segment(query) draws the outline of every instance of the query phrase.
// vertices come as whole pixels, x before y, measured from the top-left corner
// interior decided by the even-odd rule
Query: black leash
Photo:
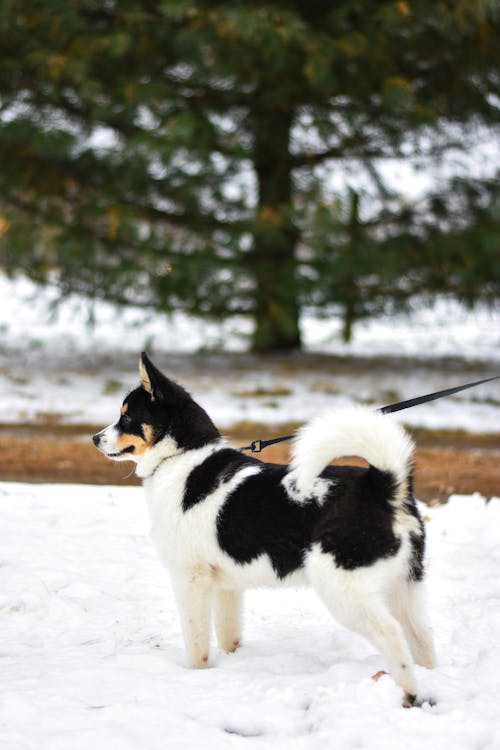
[[[435,392],[381,407],[376,410],[384,414],[392,413],[410,408],[417,405],[455,394],[459,392],[500,378],[500,374],[492,377]],[[240,451],[250,451],[254,453],[259,453],[265,448],[275,444],[293,439],[294,435],[289,435],[267,440],[255,440],[248,446],[240,448]]]

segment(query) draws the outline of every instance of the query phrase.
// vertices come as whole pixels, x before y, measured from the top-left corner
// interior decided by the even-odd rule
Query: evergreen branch
[[[220,230],[237,230],[242,232],[250,229],[251,224],[249,220],[222,220],[218,219],[212,214],[205,214],[186,211],[177,213],[158,208],[151,204],[133,203],[122,202],[123,205],[138,213],[138,217],[154,223],[158,223],[165,222],[184,229],[201,229],[213,231]]]

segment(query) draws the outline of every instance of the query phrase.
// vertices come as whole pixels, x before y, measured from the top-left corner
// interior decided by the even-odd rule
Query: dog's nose
[[[100,439],[100,438],[99,434],[94,434],[92,438],[93,441],[95,446],[97,447],[99,443]]]

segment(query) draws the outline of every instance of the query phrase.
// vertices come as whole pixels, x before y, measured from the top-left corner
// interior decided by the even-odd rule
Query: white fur
[[[137,462],[136,473],[140,478],[145,479],[149,476],[165,461],[181,454],[178,444],[172,437],[168,436],[135,459]],[[130,458],[134,459],[133,454]]]
[[[334,483],[334,481],[316,477],[313,481],[309,491],[309,497],[314,496],[315,501],[319,504],[323,503],[327,497],[329,491]],[[281,483],[285,489],[289,497],[297,503],[302,503],[308,499],[299,489],[293,472],[288,472],[284,477]]]
[[[436,657],[432,634],[426,618],[425,593],[425,583],[408,581],[403,584],[394,586],[389,593],[388,604],[392,613],[401,624],[410,647],[415,663],[428,668],[434,668],[436,664]]]
[[[401,426],[394,422],[386,415],[361,407],[330,412],[314,419],[298,431],[292,447],[291,467],[298,491],[302,497],[307,498],[312,492],[315,479],[331,460],[345,456],[358,456],[364,458],[367,462],[383,471],[390,471],[395,477],[398,485],[406,485],[414,447],[413,442]]]
[[[402,687],[406,694],[416,695],[416,684],[413,669],[413,655],[418,663],[430,668],[435,665],[435,656],[431,633],[425,624],[422,612],[422,583],[408,582],[403,574],[409,554],[409,541],[406,535],[397,554],[391,558],[381,559],[369,567],[346,570],[337,566],[332,556],[322,552],[319,543],[313,546],[306,559],[306,574],[309,581],[331,613],[341,624],[367,638],[381,653],[394,680]]]

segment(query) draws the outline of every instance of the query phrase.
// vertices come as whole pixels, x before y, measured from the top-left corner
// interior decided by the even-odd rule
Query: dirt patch
[[[0,481],[57,482],[124,485],[135,485],[139,483],[133,472],[133,464],[108,461],[95,449],[90,440],[93,429],[90,425],[71,428],[44,430],[39,427],[33,432],[26,426],[0,430]],[[427,502],[445,501],[452,493],[468,494],[477,491],[487,497],[500,495],[500,435],[471,435],[460,433],[417,431],[415,435],[417,444],[415,482],[416,495]],[[286,434],[287,430],[247,424],[226,433],[233,446],[246,445],[253,439]],[[264,460],[274,462],[288,462],[290,444],[284,443],[266,449],[261,455]]]

